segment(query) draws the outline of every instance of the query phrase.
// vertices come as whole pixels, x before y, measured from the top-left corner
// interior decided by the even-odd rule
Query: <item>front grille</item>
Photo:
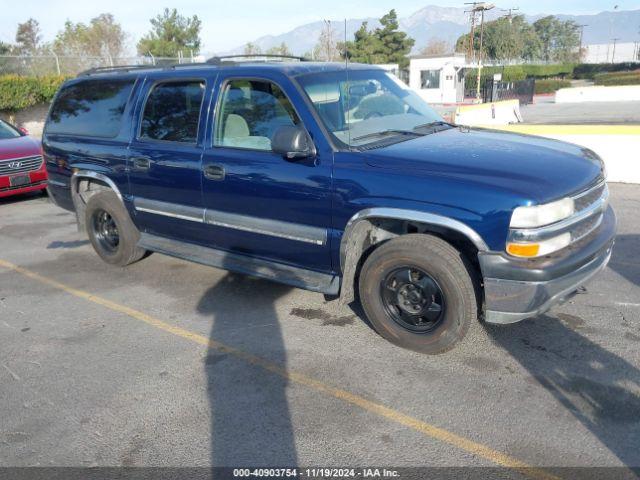
[[[0,175],[9,175],[34,171],[38,170],[41,166],[43,162],[42,156],[34,156],[30,157],[27,157],[0,161]]]
[[[582,193],[575,196],[574,199],[576,212],[579,212],[587,208],[600,199],[605,191],[606,186],[607,185],[603,182]]]

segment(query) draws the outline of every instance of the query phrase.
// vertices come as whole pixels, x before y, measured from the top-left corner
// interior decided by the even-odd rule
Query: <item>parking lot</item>
[[[381,338],[349,307],[327,301],[320,295],[155,254],[125,269],[104,265],[76,229],[74,216],[48,203],[45,196],[0,200],[0,464],[6,466],[308,466],[507,466],[509,474],[541,478],[564,477],[555,467],[598,466],[640,466],[640,186],[612,184],[612,203],[619,217],[619,235],[611,264],[582,294],[544,316],[507,327],[476,325],[462,344],[445,355],[430,357],[399,349]]]

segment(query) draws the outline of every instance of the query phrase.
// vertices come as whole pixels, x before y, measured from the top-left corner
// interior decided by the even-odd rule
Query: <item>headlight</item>
[[[513,212],[510,225],[511,228],[534,228],[549,225],[565,219],[573,215],[575,211],[574,200],[571,198],[566,198],[547,204],[534,206],[518,207]]]
[[[521,243],[509,242],[506,249],[509,254],[517,257],[528,258],[533,258],[546,255],[562,249],[569,245],[572,241],[571,234],[567,232],[558,236],[549,239],[543,240],[533,243]]]

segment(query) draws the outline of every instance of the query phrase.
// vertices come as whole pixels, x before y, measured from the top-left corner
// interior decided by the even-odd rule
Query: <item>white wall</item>
[[[613,43],[608,44],[594,44],[585,46],[586,52],[584,60],[585,63],[608,63],[612,62],[613,52]],[[615,56],[613,59],[616,63],[623,62],[627,62],[640,61],[637,56],[640,43],[616,43]]]
[[[569,103],[592,102],[640,101],[640,85],[633,85],[631,86],[616,86],[606,87],[602,86],[569,88],[561,89],[556,93],[555,100],[556,103]]]

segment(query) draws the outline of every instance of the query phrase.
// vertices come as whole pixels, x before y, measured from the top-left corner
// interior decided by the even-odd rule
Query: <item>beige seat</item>
[[[260,136],[251,136],[248,124],[244,118],[237,114],[229,114],[225,122],[222,145],[226,146],[262,150],[271,150],[271,142],[269,138]]]
[[[248,137],[250,136],[250,132],[247,121],[241,116],[236,114],[229,114],[226,121],[224,130],[223,139],[225,140],[233,138]]]

